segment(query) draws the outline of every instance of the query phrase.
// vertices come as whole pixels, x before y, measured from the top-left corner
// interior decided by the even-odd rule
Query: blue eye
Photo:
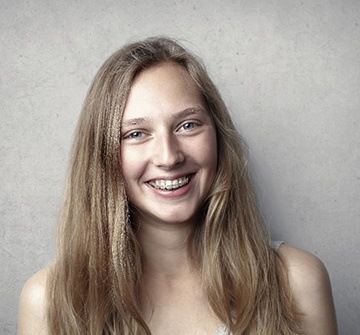
[[[187,130],[191,130],[193,129],[197,126],[196,125],[194,122],[189,122],[185,123],[182,127],[183,129],[189,131]]]
[[[130,133],[127,137],[127,138],[134,139],[138,139],[142,137],[143,135],[143,133],[139,131],[137,131]]]

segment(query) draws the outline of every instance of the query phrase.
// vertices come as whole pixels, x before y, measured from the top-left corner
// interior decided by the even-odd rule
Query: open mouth
[[[154,188],[157,189],[168,191],[172,191],[180,188],[186,185],[190,182],[191,178],[191,175],[186,175],[188,176],[185,176],[170,180],[162,180],[164,179],[158,180],[153,180],[148,182],[149,185]]]

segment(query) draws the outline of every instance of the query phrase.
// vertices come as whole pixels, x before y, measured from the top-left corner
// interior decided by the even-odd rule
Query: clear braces
[[[162,180],[161,179],[160,184],[158,184],[154,182],[150,182],[150,185],[157,189],[166,190],[174,190],[186,185],[187,184],[189,183],[190,179],[189,177],[185,177],[185,178],[173,180],[174,181],[168,180]]]

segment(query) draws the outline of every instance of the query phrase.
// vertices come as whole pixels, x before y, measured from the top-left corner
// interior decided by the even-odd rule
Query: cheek
[[[203,153],[202,158],[204,162],[205,163],[209,165],[209,168],[216,169],[217,165],[217,142],[215,133],[211,133],[203,140],[202,148],[198,151]]]
[[[127,186],[135,176],[136,174],[136,167],[138,166],[137,162],[138,160],[136,156],[133,151],[128,150],[122,147],[120,160],[121,162],[121,169],[125,183],[126,183]]]
[[[130,163],[132,162],[127,159],[122,159],[122,162],[121,169],[124,181],[125,192],[127,197],[129,201],[132,201],[133,197],[132,190],[134,190],[134,181],[136,177],[134,171],[135,173],[134,168],[130,168],[133,164]]]
[[[208,181],[214,179],[217,169],[217,142],[215,134],[211,133],[205,136],[200,140],[192,143],[190,151],[193,158],[202,169],[205,173],[205,175]]]

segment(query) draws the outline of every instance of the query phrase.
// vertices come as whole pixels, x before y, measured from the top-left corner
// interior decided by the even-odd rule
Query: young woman
[[[337,334],[335,316],[328,275],[322,263],[312,255],[284,244],[272,244],[261,222],[249,178],[241,140],[218,92],[199,61],[176,42],[165,38],[152,38],[141,42],[127,45],[109,58],[98,72],[87,96],[79,122],[73,148],[64,203],[61,216],[57,259],[53,266],[34,275],[25,285],[20,299],[19,334],[155,334],[205,334],[305,334],[328,335]]]

